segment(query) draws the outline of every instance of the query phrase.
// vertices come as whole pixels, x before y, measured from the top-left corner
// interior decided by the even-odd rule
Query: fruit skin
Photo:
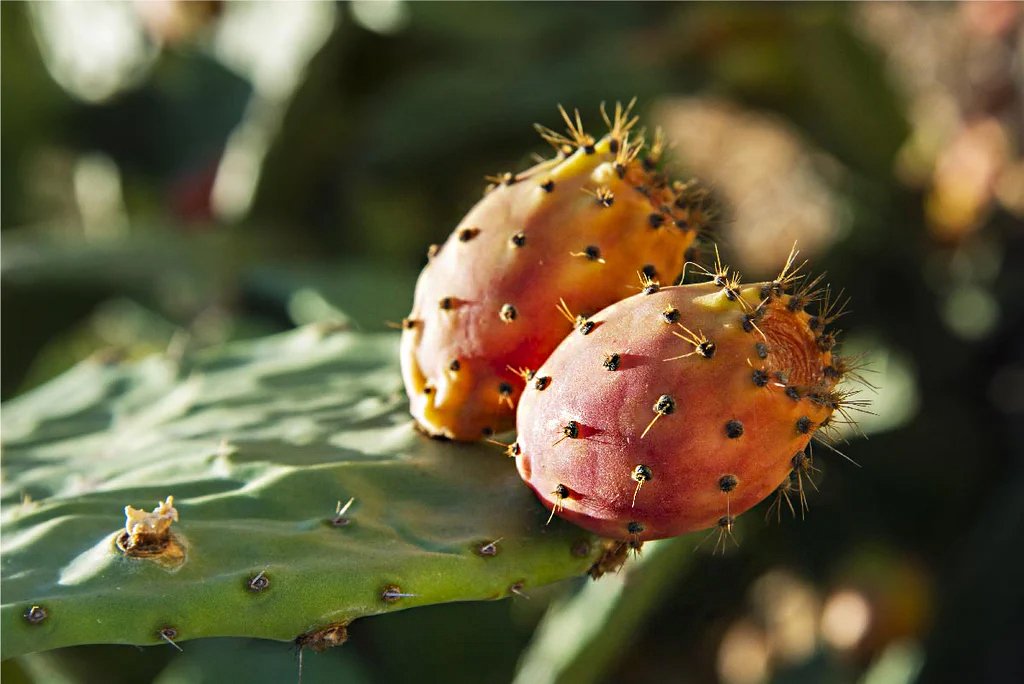
[[[833,337],[822,329],[822,317],[810,317],[792,297],[783,293],[780,281],[744,286],[720,276],[714,282],[665,288],[621,301],[594,315],[595,328],[589,336],[572,335],[561,344],[536,374],[551,378],[545,391],[527,390],[518,409],[518,471],[544,504],[562,517],[600,535],[639,542],[717,526],[730,533],[734,516],[753,507],[810,462],[803,451],[814,434],[842,404],[830,349]],[[618,368],[609,371],[603,363],[609,354],[619,354]],[[671,407],[661,398],[671,396]]]
[[[668,283],[682,270],[685,254],[705,222],[702,193],[689,184],[671,183],[649,168],[660,153],[659,142],[644,160],[637,159],[644,142],[629,139],[629,129],[635,122],[628,109],[617,109],[610,133],[596,143],[574,127],[572,140],[545,132],[562,150],[557,157],[518,175],[506,174],[464,218],[441,248],[430,249],[430,260],[418,280],[412,312],[403,324],[401,355],[403,376],[412,414],[428,435],[472,441],[513,427],[517,401],[531,374],[582,318],[636,291],[637,272]],[[560,299],[571,314],[559,312]]]

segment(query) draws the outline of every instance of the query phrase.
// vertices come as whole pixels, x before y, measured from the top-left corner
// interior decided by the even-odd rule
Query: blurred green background
[[[436,3],[387,0],[334,4],[166,2],[1,3],[0,213],[2,232],[2,394],[6,400],[96,353],[133,358],[168,349],[197,348],[328,319],[375,331],[406,314],[428,243],[441,241],[481,194],[484,175],[521,167],[545,147],[529,124],[558,125],[556,103],[578,108],[593,126],[600,102],[637,97],[646,125],[665,129],[677,174],[705,179],[721,205],[717,241],[729,262],[754,278],[775,271],[794,243],[852,297],[846,349],[866,355],[869,411],[843,450],[858,466],[823,452],[806,520],[746,515],[739,548],[717,557],[688,538],[655,546],[627,573],[589,585],[582,579],[518,601],[427,608],[356,622],[348,645],[305,657],[304,681],[399,682],[797,682],[1024,681],[1024,188],[1024,5],[1019,3],[907,4]],[[169,649],[81,648],[4,663],[4,681],[295,681],[298,658],[282,644],[212,639]]]

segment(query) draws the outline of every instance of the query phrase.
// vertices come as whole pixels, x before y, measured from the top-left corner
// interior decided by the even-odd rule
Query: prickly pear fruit
[[[800,489],[812,466],[805,448],[829,423],[835,410],[846,417],[850,399],[836,387],[845,365],[831,354],[836,337],[824,327],[841,312],[826,304],[816,316],[803,311],[820,279],[806,283],[790,294],[795,280],[792,257],[775,281],[744,286],[724,268],[717,269],[710,282],[663,288],[652,286],[597,313],[590,335],[575,334],[565,339],[535,374],[540,384],[529,386],[518,408],[517,462],[519,473],[552,512],[602,536],[637,542],[718,526],[724,536],[731,535],[733,519],[794,478]]]
[[[691,184],[671,183],[654,169],[663,146],[660,136],[649,146],[632,130],[637,121],[630,104],[609,116],[601,109],[610,131],[599,141],[584,132],[578,110],[573,118],[561,110],[569,126],[567,137],[540,127],[542,136],[558,150],[556,157],[522,172],[497,177],[485,197],[466,215],[442,247],[433,246],[428,252],[429,262],[418,280],[412,312],[403,323],[402,370],[413,416],[428,434],[469,441],[513,427],[517,400],[535,370],[574,326],[586,334],[592,327],[585,316],[635,292],[636,273],[668,283],[680,273],[686,252],[707,220],[703,193]]]

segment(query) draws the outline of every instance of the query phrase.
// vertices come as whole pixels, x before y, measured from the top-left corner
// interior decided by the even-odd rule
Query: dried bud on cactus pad
[[[402,368],[413,415],[428,434],[471,441],[513,427],[516,406],[525,385],[533,385],[533,372],[567,334],[586,335],[595,329],[586,316],[634,292],[637,272],[652,280],[672,281],[682,269],[684,254],[706,222],[703,193],[691,185],[666,181],[649,163],[661,150],[646,147],[642,137],[631,131],[636,122],[629,105],[606,117],[610,132],[598,141],[583,131],[578,112],[573,120],[562,110],[570,129],[566,136],[541,128],[542,136],[558,150],[556,156],[524,172],[493,177],[488,193],[462,220],[443,246],[429,250],[430,261],[419,278],[412,312],[403,325]]]
[[[121,538],[120,545],[129,553],[133,552],[142,553],[146,550],[159,550],[167,544],[171,536],[170,526],[179,519],[178,511],[174,507],[174,496],[168,496],[165,501],[159,503],[153,511],[149,512],[129,506],[125,506],[124,510],[126,518],[125,531]]]
[[[551,380],[543,392],[528,388],[518,409],[518,472],[552,512],[606,537],[639,541],[662,538],[713,526],[731,533],[733,520],[793,478],[801,487],[811,463],[804,450],[837,410],[845,417],[849,399],[836,388],[842,365],[822,339],[829,334],[823,325],[838,314],[827,306],[816,318],[803,311],[803,304],[814,298],[815,280],[790,293],[794,280],[791,261],[775,281],[744,286],[724,268],[710,274],[712,282],[664,288],[621,301],[596,314],[593,334],[567,338],[537,372]],[[609,369],[608,358],[618,359]]]
[[[124,508],[126,518],[124,531],[115,540],[117,547],[128,557],[148,559],[168,568],[178,567],[185,561],[186,548],[181,537],[174,534],[171,525],[179,520],[178,510],[174,506],[174,496],[169,496],[150,512],[135,508],[129,505]]]

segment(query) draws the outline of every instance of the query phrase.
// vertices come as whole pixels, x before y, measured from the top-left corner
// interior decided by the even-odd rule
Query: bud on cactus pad
[[[667,283],[675,279],[683,266],[684,255],[706,223],[705,194],[691,184],[673,183],[654,170],[663,146],[659,138],[649,146],[633,130],[632,102],[609,116],[601,109],[610,131],[599,141],[584,132],[578,111],[573,119],[562,109],[569,130],[566,136],[539,126],[542,136],[557,149],[556,157],[524,171],[496,176],[485,197],[463,219],[443,246],[429,249],[429,261],[417,284],[413,309],[403,324],[402,369],[413,415],[428,434],[471,441],[513,427],[516,405],[523,389],[536,383],[533,372],[567,334],[584,337],[594,329],[586,316],[635,292],[636,273]]]
[[[816,297],[817,279],[791,291],[796,280],[792,258],[775,281],[742,286],[738,277],[719,267],[707,283],[661,288],[650,287],[595,314],[592,334],[567,337],[536,373],[549,379],[546,389],[527,388],[518,410],[518,472],[553,513],[606,537],[639,542],[714,527],[730,535],[734,518],[793,480],[801,489],[812,467],[805,450],[813,437],[823,438],[834,412],[845,419],[853,401],[837,386],[846,366],[832,351],[834,336],[825,326],[841,313],[825,303],[817,316],[804,312],[803,305]]]

